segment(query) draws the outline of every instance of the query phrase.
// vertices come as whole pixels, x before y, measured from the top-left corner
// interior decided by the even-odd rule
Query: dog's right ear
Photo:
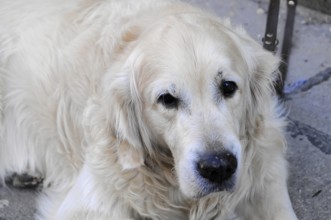
[[[133,107],[123,101],[119,94],[110,94],[110,97],[105,96],[101,98],[99,96],[91,98],[87,101],[87,106],[84,111],[83,124],[86,149],[92,149],[91,152],[98,152],[99,155],[98,160],[102,160],[103,158],[108,161],[114,160],[119,162],[123,170],[125,170],[137,168],[144,164],[144,153],[141,139],[139,135],[139,130],[133,111]],[[89,155],[93,158],[95,155]]]
[[[143,122],[142,113],[142,102],[140,98],[137,80],[138,81],[142,65],[142,55],[136,47],[136,41],[141,34],[142,28],[134,22],[133,23],[123,27],[115,37],[115,42],[102,44],[105,45],[113,45],[113,48],[105,47],[113,53],[110,57],[117,57],[112,59],[112,63],[106,74],[102,78],[101,97],[101,101],[105,107],[105,111],[108,125],[112,133],[118,142],[117,150],[119,161],[122,165],[123,169],[129,169],[137,167],[144,163],[144,156],[147,151],[151,152],[150,136]]]
[[[125,170],[134,169],[139,167],[144,164],[144,155],[142,150],[136,147],[134,147],[126,141],[121,141],[118,146],[117,151],[117,153],[118,159],[121,165],[123,170]]]
[[[137,82],[140,74],[141,60],[141,56],[131,53],[127,59],[114,65],[103,78],[102,94],[102,102],[105,103],[106,107],[107,120],[113,134],[116,138],[119,144],[117,149],[119,161],[122,165],[123,169],[129,169],[137,167],[144,163],[144,156],[151,147],[148,131],[143,121],[142,110],[142,101],[140,96]]]

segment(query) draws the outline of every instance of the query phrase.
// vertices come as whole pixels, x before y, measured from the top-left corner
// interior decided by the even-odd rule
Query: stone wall
[[[329,14],[331,15],[331,0],[298,0],[298,3],[306,7],[308,7],[312,9],[320,11],[324,13]]]

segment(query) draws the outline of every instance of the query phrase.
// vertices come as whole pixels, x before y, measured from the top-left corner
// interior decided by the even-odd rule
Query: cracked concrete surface
[[[293,40],[293,46],[288,71],[288,76],[285,84],[287,93],[284,105],[289,111],[289,124],[287,132],[289,169],[290,168],[289,189],[294,208],[300,220],[326,220],[331,219],[331,99],[329,93],[331,89],[331,17],[299,6],[297,10]],[[268,0],[184,0],[205,8],[222,17],[229,17],[234,24],[242,25],[254,39],[260,42],[264,34],[268,4]],[[32,219],[35,211],[35,204],[36,192],[32,190],[6,189],[0,187],[0,220]],[[279,22],[279,39],[281,43],[286,13],[285,6],[282,3]]]

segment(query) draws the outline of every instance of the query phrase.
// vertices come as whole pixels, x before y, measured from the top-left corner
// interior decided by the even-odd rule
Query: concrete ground
[[[331,17],[323,14],[300,7],[298,7],[297,11],[293,41],[293,46],[290,60],[288,76],[285,89],[287,93],[285,104],[289,112],[289,124],[287,133],[289,169],[290,168],[289,189],[294,208],[300,220],[326,220],[331,219],[331,96],[328,94],[331,90],[331,43]],[[233,23],[242,25],[250,34],[254,38],[260,42],[265,30],[266,14],[268,6],[268,0],[186,0],[212,11],[221,17],[230,17]],[[30,190],[8,189],[0,188],[0,220],[28,220],[33,219],[37,192]],[[282,32],[287,8],[282,5],[280,16],[279,33],[279,39],[282,43]]]

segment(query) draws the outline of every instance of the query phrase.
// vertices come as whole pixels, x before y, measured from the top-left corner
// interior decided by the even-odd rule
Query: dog
[[[182,219],[199,220],[203,219],[288,220],[297,219],[292,207],[287,188],[286,144],[284,134],[285,121],[274,92],[273,83],[277,78],[278,59],[249,37],[241,28],[234,27],[228,22],[186,3],[162,0],[100,0],[96,1],[86,0],[67,1],[53,0],[0,0],[0,11],[0,175],[2,179],[13,173],[26,173],[43,178],[43,192],[39,197],[36,218],[53,220],[80,219],[102,220],[117,219]]]

